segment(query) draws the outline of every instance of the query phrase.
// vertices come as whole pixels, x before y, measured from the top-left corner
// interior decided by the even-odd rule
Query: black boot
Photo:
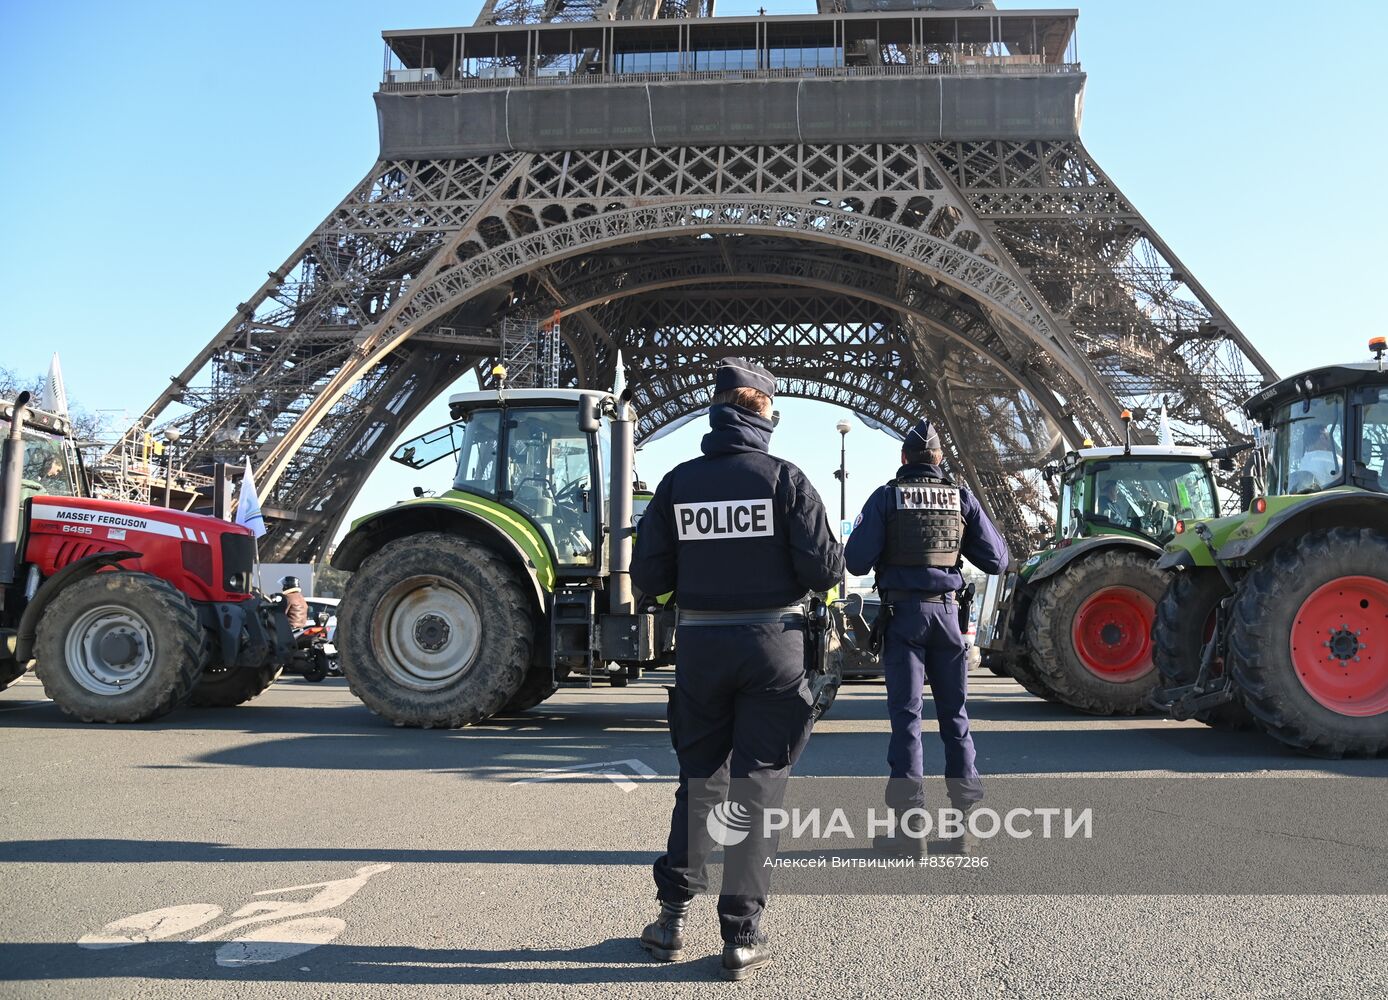
[[[676,961],[681,957],[684,945],[683,931],[690,904],[689,900],[675,902],[662,900],[660,913],[656,920],[645,927],[639,940],[643,948],[659,961]]]
[[[963,814],[962,831],[958,836],[937,839],[929,843],[929,854],[940,856],[975,856],[979,854],[978,840],[967,826],[972,804],[960,810]]]
[[[926,842],[924,828],[924,820],[918,816],[911,816],[893,828],[890,833],[876,835],[873,839],[874,852],[896,856],[920,858],[926,854]]]
[[[753,943],[747,944],[726,943],[723,951],[722,964],[723,975],[727,979],[735,981],[741,980],[768,964],[772,958],[772,950],[768,940],[759,934]]]

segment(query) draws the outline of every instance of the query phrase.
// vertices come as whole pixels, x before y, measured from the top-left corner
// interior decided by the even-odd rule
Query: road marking
[[[300,955],[334,940],[346,929],[346,921],[333,917],[305,917],[270,926],[258,928],[219,947],[215,955],[216,964],[221,967],[236,968],[270,964]]]
[[[657,772],[644,762],[635,758],[582,765],[563,768],[544,770],[539,777],[522,779],[509,783],[515,785],[556,781],[579,774],[591,774],[605,777],[628,793],[638,787],[633,778],[645,780],[657,777]],[[631,773],[623,773],[623,769]]]
[[[82,936],[77,942],[79,947],[94,949],[116,948],[165,939],[190,931],[209,922],[222,914],[222,908],[214,904],[187,904],[159,909],[129,916],[107,924],[100,931]]]
[[[295,957],[338,938],[347,926],[340,918],[311,916],[344,904],[374,876],[393,867],[389,863],[359,867],[351,877],[260,891],[253,894],[258,897],[318,889],[313,895],[301,900],[264,900],[248,903],[231,914],[232,921],[207,933],[188,939],[188,943],[203,943],[220,939],[251,925],[261,925],[223,944],[214,954],[217,965],[228,968],[264,965]],[[204,926],[224,913],[216,904],[196,903],[171,906],[124,917],[78,939],[77,946],[89,949],[107,949],[165,940]]]

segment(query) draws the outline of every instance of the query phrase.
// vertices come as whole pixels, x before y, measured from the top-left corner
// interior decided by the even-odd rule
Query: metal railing
[[[520,87],[553,87],[680,82],[731,82],[744,81],[905,77],[972,76],[984,77],[1011,76],[1022,77],[1077,74],[1083,72],[1079,63],[1009,63],[981,62],[961,63],[833,67],[813,67],[618,73],[581,73],[562,75],[521,75],[489,78],[467,77],[454,80],[383,82],[379,88],[381,93],[439,93]]]

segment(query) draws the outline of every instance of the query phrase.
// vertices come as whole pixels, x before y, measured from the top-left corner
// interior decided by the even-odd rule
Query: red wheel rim
[[[1388,711],[1388,581],[1368,576],[1345,576],[1321,585],[1306,598],[1293,621],[1290,634],[1291,659],[1301,685],[1318,703],[1336,713],[1356,717],[1374,716]]]
[[[1149,596],[1131,587],[1114,586],[1101,589],[1085,600],[1074,617],[1072,628],[1073,644],[1081,664],[1092,673],[1108,682],[1121,683],[1137,679],[1154,669],[1150,636],[1156,605]]]

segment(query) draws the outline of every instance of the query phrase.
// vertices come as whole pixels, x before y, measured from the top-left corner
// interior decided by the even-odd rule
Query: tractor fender
[[[330,564],[337,569],[354,572],[366,558],[390,542],[409,535],[430,531],[441,531],[459,535],[492,547],[504,558],[524,571],[531,584],[538,608],[547,608],[546,587],[541,580],[539,567],[518,541],[492,521],[457,504],[445,502],[415,501],[397,505],[356,522],[334,552]],[[551,563],[549,585],[553,584]]]
[[[1246,538],[1231,537],[1218,551],[1219,561],[1263,559],[1288,540],[1312,531],[1337,527],[1366,528],[1388,534],[1388,495],[1361,491],[1328,493],[1308,498],[1268,517],[1261,529],[1253,532]]]
[[[1026,584],[1030,586],[1053,576],[1078,559],[1089,555],[1097,551],[1115,548],[1131,548],[1150,554],[1154,561],[1162,554],[1162,548],[1154,543],[1137,537],[1111,535],[1094,537],[1080,540],[1060,551],[1049,559],[1026,579]]]
[[[126,560],[140,558],[142,553],[131,551],[117,551],[94,554],[70,563],[43,582],[31,601],[26,606],[20,620],[17,637],[16,657],[19,663],[27,663],[32,657],[32,651],[40,618],[47,607],[65,587],[98,571],[115,566]]]

